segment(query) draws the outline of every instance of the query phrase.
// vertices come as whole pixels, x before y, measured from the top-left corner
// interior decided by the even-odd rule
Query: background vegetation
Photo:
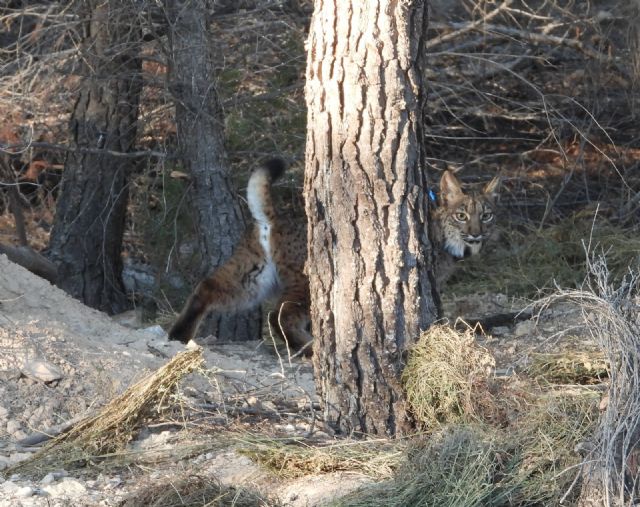
[[[489,256],[469,265],[452,281],[455,294],[480,290],[527,296],[554,285],[574,286],[584,278],[583,240],[611,251],[614,270],[624,270],[633,254],[638,210],[638,101],[637,6],[632,2],[576,2],[568,0],[549,2],[481,1],[452,3],[435,1],[428,36],[431,66],[425,70],[430,86],[428,114],[430,179],[437,182],[439,170],[452,166],[467,181],[485,180],[499,172],[505,179],[501,221],[504,240],[495,244]],[[304,79],[306,26],[313,6],[309,1],[278,2],[263,0],[219,5],[212,11],[211,38],[216,50],[217,88],[223,104],[229,165],[240,196],[249,171],[261,157],[282,153],[294,163],[280,190],[283,208],[302,219],[300,190],[305,136]],[[3,185],[19,184],[30,244],[39,250],[45,248],[69,137],[67,123],[79,85],[76,47],[78,23],[72,3],[13,1],[0,13],[7,31],[3,34],[0,77],[0,112],[4,118],[0,140],[11,161],[12,173],[3,175]],[[126,280],[136,299],[166,308],[183,299],[197,255],[189,204],[184,192],[189,184],[175,155],[176,145],[173,100],[165,82],[167,67],[162,28],[150,4],[143,3],[134,11],[146,34],[139,48],[143,57],[144,87],[138,133],[138,172],[132,180],[125,254],[127,261]],[[10,216],[4,215],[3,242],[15,242]],[[504,266],[496,277],[494,265]],[[6,191],[2,205],[9,206]]]

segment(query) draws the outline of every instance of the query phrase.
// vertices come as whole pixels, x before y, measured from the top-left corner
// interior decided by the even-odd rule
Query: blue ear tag
[[[435,192],[432,189],[428,189],[428,197],[431,202],[436,203],[437,199]]]

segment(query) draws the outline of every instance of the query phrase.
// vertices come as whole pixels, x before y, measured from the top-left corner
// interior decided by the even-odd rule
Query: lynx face
[[[495,232],[496,218],[495,214],[499,183],[499,178],[495,178],[480,191],[463,191],[460,183],[451,171],[446,171],[442,176],[440,184],[441,206],[435,211],[436,226],[440,231],[441,248],[454,257],[458,259],[478,254],[487,240],[491,239]]]

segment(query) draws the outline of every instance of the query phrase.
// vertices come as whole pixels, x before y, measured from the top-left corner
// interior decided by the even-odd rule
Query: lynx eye
[[[468,216],[466,213],[462,212],[456,212],[454,215],[455,220],[459,222],[465,222],[468,220]]]
[[[483,223],[487,223],[493,220],[494,216],[495,215],[491,212],[486,212],[481,215],[481,220]]]

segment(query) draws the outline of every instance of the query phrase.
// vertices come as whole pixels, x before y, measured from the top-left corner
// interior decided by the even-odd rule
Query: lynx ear
[[[496,200],[499,196],[500,188],[501,184],[501,180],[500,176],[495,176],[484,188],[482,193],[489,195],[492,199]]]
[[[446,170],[443,174],[440,181],[440,195],[444,204],[449,203],[457,199],[464,194],[460,183],[452,171]]]

